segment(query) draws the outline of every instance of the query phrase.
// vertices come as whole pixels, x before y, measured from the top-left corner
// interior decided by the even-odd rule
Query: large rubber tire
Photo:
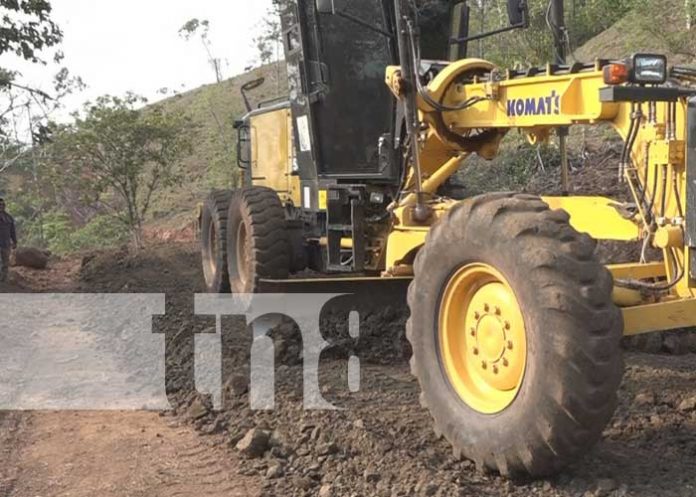
[[[200,221],[201,231],[200,235],[203,269],[206,288],[209,293],[230,293],[229,276],[227,266],[227,219],[230,201],[234,191],[215,191],[210,194],[203,207]]]
[[[458,204],[432,229],[415,261],[415,278],[409,289],[409,304],[412,314],[407,326],[407,334],[414,351],[411,367],[422,388],[421,403],[431,411],[437,436],[444,435],[454,447],[455,456],[471,459],[482,471],[497,471],[509,477],[541,477],[555,473],[579,457],[595,444],[614,412],[623,371],[620,343],[623,327],[622,314],[612,301],[613,278],[595,257],[596,241],[573,230],[566,211],[553,211],[537,197],[513,194],[487,194]],[[527,348],[525,369],[514,400],[503,411],[493,414],[484,414],[469,407],[455,391],[441,361],[439,313],[443,292],[453,274],[472,262],[491,265],[506,278],[518,302],[526,329]]]
[[[290,269],[291,249],[288,237],[285,211],[275,191],[264,187],[251,187],[238,190],[231,200],[228,213],[227,238],[228,253],[227,257],[231,288],[233,293],[257,293],[260,279],[288,279]]]

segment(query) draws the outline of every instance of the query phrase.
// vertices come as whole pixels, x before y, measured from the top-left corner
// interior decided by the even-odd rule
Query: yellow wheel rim
[[[486,414],[494,414],[505,410],[516,398],[524,377],[526,366],[527,348],[525,324],[519,304],[507,280],[494,268],[486,264],[477,263],[464,266],[451,277],[444,292],[440,308],[439,325],[439,343],[441,360],[446,374],[453,388],[463,401],[474,410]]]

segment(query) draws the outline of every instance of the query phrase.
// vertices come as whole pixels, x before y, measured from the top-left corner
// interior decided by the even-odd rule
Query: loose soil
[[[144,412],[0,412],[0,497],[47,497],[58,496],[91,497],[96,495],[111,497],[237,496],[242,497],[261,495],[260,479],[240,475],[235,455],[229,452],[225,437],[201,437],[194,428],[166,413]],[[94,257],[90,255],[83,259],[53,260],[48,270],[40,271],[14,267],[10,283],[0,286],[1,293],[91,291],[79,282],[81,265]],[[76,331],[75,337],[65,336],[66,342],[79,344],[82,339]]]
[[[409,349],[402,336],[407,312],[398,297],[374,292],[350,305],[361,310],[361,337],[355,341],[348,335],[344,309],[333,309],[322,315],[323,333],[332,346],[323,358],[320,379],[323,396],[342,409],[335,411],[305,411],[302,407],[301,345],[295,327],[286,323],[272,331],[276,347],[276,408],[272,411],[250,411],[245,373],[251,333],[239,320],[224,319],[223,368],[225,384],[223,410],[214,411],[207,398],[191,395],[193,334],[214,330],[214,320],[193,316],[193,293],[203,291],[197,251],[192,244],[172,243],[150,247],[136,254],[124,250],[88,255],[82,259],[52,263],[55,276],[23,271],[5,291],[53,291],[167,293],[167,315],[155,320],[154,329],[168,334],[169,391],[177,409],[165,416],[154,413],[6,413],[0,420],[0,496],[106,495],[111,496],[141,495],[390,496],[637,496],[696,496],[696,354],[665,355],[662,341],[655,348],[657,355],[626,351],[626,376],[621,388],[619,409],[601,441],[589,455],[552,480],[513,483],[495,475],[480,474],[470,462],[455,459],[448,444],[433,434],[429,413],[419,406],[419,387],[408,370]],[[349,393],[346,358],[354,353],[361,359],[361,387],[359,393]],[[689,352],[688,342],[679,352]],[[244,443],[254,440],[254,450]]]

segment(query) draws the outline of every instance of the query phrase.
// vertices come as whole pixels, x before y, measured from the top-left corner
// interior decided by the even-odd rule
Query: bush
[[[43,244],[50,250],[55,253],[63,254],[72,251],[72,244],[71,235],[74,229],[71,221],[67,214],[57,211],[52,211],[47,213],[27,226],[27,233],[30,239],[34,239],[43,240]]]
[[[63,255],[84,250],[111,248],[125,243],[129,240],[128,231],[122,223],[112,217],[104,215],[95,216],[88,224],[80,228],[75,228],[68,215],[59,211],[50,211],[41,217],[22,221],[19,234],[21,244],[27,246],[35,246],[49,249],[53,253]]]
[[[128,229],[119,221],[109,216],[101,215],[92,219],[88,224],[74,232],[71,236],[73,250],[99,249],[110,248],[126,243],[130,240]]]

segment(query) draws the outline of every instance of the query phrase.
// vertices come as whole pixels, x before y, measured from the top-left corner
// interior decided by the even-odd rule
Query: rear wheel
[[[252,187],[238,190],[230,201],[227,224],[227,243],[228,251],[227,258],[231,290],[236,293],[256,293],[260,279],[285,279],[289,276],[291,254],[290,244],[288,240],[287,223],[284,209],[275,191],[262,187]]]
[[[211,293],[229,293],[230,289],[229,278],[227,266],[227,218],[230,200],[234,191],[217,191],[210,194],[203,207],[200,220],[201,232],[201,248],[204,277],[207,291]]]
[[[437,431],[453,444],[456,454],[474,460],[481,469],[498,471],[504,475],[538,477],[552,474],[579,457],[597,441],[613,413],[623,369],[620,347],[623,326],[621,313],[611,300],[613,283],[609,272],[595,259],[595,241],[573,230],[565,211],[552,211],[537,197],[509,194],[489,194],[463,202],[451,210],[432,230],[415,263],[416,276],[409,291],[410,318],[407,332],[414,351],[411,368],[422,386],[422,401],[431,411]]]

